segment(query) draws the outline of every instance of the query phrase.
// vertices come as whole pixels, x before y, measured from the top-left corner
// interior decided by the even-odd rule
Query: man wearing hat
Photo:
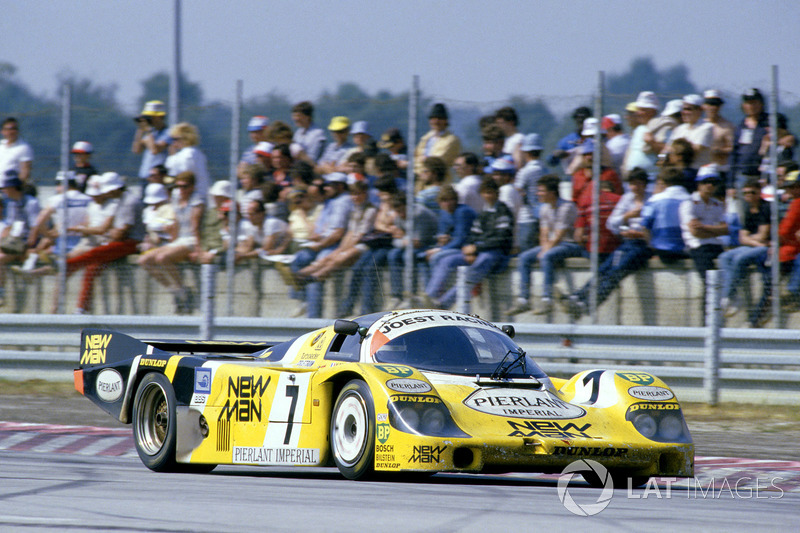
[[[711,162],[716,164],[726,185],[731,186],[729,182],[730,167],[729,160],[733,147],[735,125],[721,115],[720,110],[724,102],[718,90],[710,89],[703,93],[704,100],[703,107],[706,122],[712,125],[712,140],[710,151]]]
[[[333,142],[327,145],[315,168],[316,172],[323,175],[337,172],[338,166],[345,161],[345,156],[355,145],[349,141],[350,129],[351,123],[347,116],[334,116],[327,127],[333,138]]]
[[[565,173],[577,153],[577,148],[581,143],[583,139],[582,134],[584,121],[593,115],[591,111],[587,106],[580,106],[573,111],[572,118],[575,124],[575,130],[561,139],[558,143],[556,149],[550,157],[548,161],[549,165],[554,167],[561,163],[562,169]]]
[[[442,158],[450,169],[456,158],[461,152],[461,141],[457,136],[448,130],[449,124],[449,116],[446,106],[442,103],[436,103],[432,106],[428,116],[430,129],[420,140],[415,149],[414,170],[416,174],[421,174],[422,165],[425,158],[431,156],[437,156]]]
[[[295,104],[292,108],[292,120],[297,128],[292,136],[292,141],[300,145],[311,160],[316,163],[322,155],[328,141],[325,137],[325,131],[314,123],[314,107],[311,102],[306,101]]]
[[[714,193],[721,179],[718,169],[713,165],[707,165],[700,168],[696,177],[697,189],[689,198],[681,203],[679,210],[682,237],[688,248],[688,252],[703,283],[703,306],[700,313],[705,318],[706,272],[715,268],[714,261],[723,251],[723,244],[722,237],[728,234],[729,229],[725,217],[725,204],[714,197]]]
[[[710,149],[713,139],[713,128],[711,124],[702,120],[704,99],[700,95],[690,94],[682,98],[682,104],[680,113],[682,122],[674,128],[668,142],[661,153],[667,154],[671,151],[672,143],[678,139],[684,139],[690,143],[694,151],[694,157],[690,165],[691,169],[698,169],[702,166],[711,163]]]
[[[730,158],[730,170],[733,175],[734,185],[737,189],[750,177],[760,177],[759,166],[761,159],[759,152],[763,137],[767,134],[768,120],[768,115],[764,110],[764,97],[758,89],[754,88],[746,91],[742,96],[741,108],[745,116],[735,130],[733,139],[734,143]]]
[[[28,184],[31,173],[33,158],[33,152],[29,144],[19,137],[19,123],[16,118],[8,117],[2,122],[2,141],[0,141],[0,180],[4,176],[6,171],[10,170],[14,170],[23,184]]]
[[[147,180],[151,168],[166,161],[169,136],[166,120],[166,108],[163,102],[156,100],[145,102],[143,110],[134,120],[137,124],[137,128],[132,145],[132,152],[136,154],[143,154],[138,175],[143,181]]]
[[[81,192],[85,190],[86,183],[89,177],[99,173],[90,161],[93,153],[93,148],[92,144],[86,141],[78,141],[73,144],[71,151],[74,163],[72,170],[75,174],[74,178],[78,187]]]
[[[105,244],[101,244],[67,260],[67,272],[68,276],[85,267],[81,289],[75,313],[80,314],[88,312],[91,306],[95,279],[108,263],[135,253],[139,242],[144,238],[145,230],[141,215],[141,204],[139,196],[126,191],[123,179],[115,172],[106,172],[101,176],[99,193],[111,199],[120,201],[114,203],[114,211],[105,225],[100,228],[107,240]],[[99,234],[97,227],[78,226],[72,229],[86,236]]]
[[[397,128],[388,128],[382,135],[377,145],[379,149],[386,150],[390,156],[396,163],[398,168],[403,169],[407,168],[408,160],[407,146],[399,129]]]
[[[31,239],[31,229],[35,226],[40,210],[40,206],[36,198],[23,192],[23,183],[16,170],[6,170],[0,178],[0,191],[5,198],[4,205],[2,230],[0,230],[0,305],[4,305],[5,292],[6,264],[20,260],[27,249],[35,244]]]
[[[604,116],[601,121],[600,125],[606,136],[605,147],[610,156],[612,168],[620,175],[625,154],[630,142],[630,136],[624,132],[621,116],[615,113]]]
[[[519,214],[516,238],[518,249],[523,251],[538,245],[538,181],[545,173],[545,167],[540,159],[543,148],[539,134],[535,133],[525,135],[520,146],[520,152],[522,156],[523,165],[515,175],[514,186],[522,195],[524,204]]]
[[[30,242],[37,243],[23,266],[23,270],[29,271],[35,267],[39,253],[49,251],[53,245],[58,244],[51,252],[60,254],[61,244],[61,213],[65,200],[67,204],[66,217],[66,227],[69,228],[88,223],[88,206],[92,203],[92,198],[80,191],[81,185],[78,181],[76,173],[72,171],[63,172],[59,171],[56,176],[56,182],[58,193],[49,198],[45,207],[39,214],[31,233]],[[73,249],[81,239],[81,235],[75,231],[67,233],[66,246],[67,253]]]
[[[239,163],[240,168],[245,165],[254,164],[258,162],[254,152],[259,143],[266,141],[266,130],[270,120],[264,116],[258,115],[250,118],[247,127],[248,134],[252,143],[242,154]]]

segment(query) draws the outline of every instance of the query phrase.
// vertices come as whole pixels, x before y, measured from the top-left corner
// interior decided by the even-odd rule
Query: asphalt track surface
[[[495,476],[440,474],[423,480],[354,482],[342,479],[335,468],[302,468],[221,467],[209,474],[158,474],[145,469],[134,452],[129,428],[0,423],[0,531],[221,531],[407,531],[438,532],[463,531],[574,531],[588,527],[595,531],[639,531],[670,528],[690,531],[795,531],[800,507],[800,462],[698,457],[696,481],[660,479],[641,489],[615,488],[604,510],[591,517],[574,515],[559,500],[558,476],[519,474]],[[603,492],[589,487],[577,477],[565,490],[576,504],[587,508],[597,503]]]

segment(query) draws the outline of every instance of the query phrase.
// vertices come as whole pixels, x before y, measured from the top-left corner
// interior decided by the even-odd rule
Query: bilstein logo
[[[568,511],[580,516],[593,516],[604,510],[608,505],[613,495],[613,481],[606,468],[596,461],[589,459],[582,459],[571,463],[562,471],[558,479],[557,492],[561,502]],[[592,476],[602,482],[602,492],[594,503],[580,504],[575,501],[568,490],[570,482],[576,473],[585,476]]]
[[[87,335],[85,338],[84,351],[80,360],[80,365],[89,364],[104,364],[106,361],[106,350],[112,337],[111,334],[96,334],[92,335]]]

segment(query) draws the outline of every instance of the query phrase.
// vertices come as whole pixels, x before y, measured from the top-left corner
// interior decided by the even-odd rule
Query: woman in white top
[[[207,166],[207,158],[198,148],[200,138],[197,128],[190,123],[182,122],[171,127],[169,133],[171,140],[170,153],[165,162],[169,175],[177,177],[181,172],[191,171],[195,177],[195,191],[201,198],[205,198],[210,185],[210,178]]]
[[[203,197],[195,193],[195,174],[187,171],[177,175],[172,200],[172,206],[175,212],[175,222],[169,230],[172,237],[171,241],[139,257],[138,264],[174,295],[178,314],[190,313],[193,308],[194,295],[183,283],[181,274],[177,267],[178,263],[188,260],[192,253],[199,253],[200,232],[204,209]]]

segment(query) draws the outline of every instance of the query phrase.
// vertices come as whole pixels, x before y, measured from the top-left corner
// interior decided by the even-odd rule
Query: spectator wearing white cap
[[[319,160],[325,148],[327,141],[324,130],[313,123],[313,116],[314,108],[310,101],[304,101],[296,104],[292,107],[291,117],[296,127],[292,138],[293,142],[300,144],[314,165]]]
[[[5,291],[6,265],[21,260],[27,249],[36,244],[31,240],[33,236],[31,229],[35,226],[40,210],[39,202],[33,196],[26,194],[23,190],[24,185],[16,170],[11,169],[4,172],[0,179],[0,190],[5,198],[3,209],[3,227],[0,236],[0,305],[4,305]]]
[[[0,180],[5,175],[6,171],[11,170],[15,171],[23,184],[27,186],[29,183],[34,156],[33,151],[28,143],[19,137],[19,131],[20,127],[17,119],[13,117],[7,117],[2,124],[2,141],[0,141]]]
[[[691,144],[694,151],[694,157],[690,168],[697,169],[704,165],[711,163],[711,154],[710,149],[713,139],[713,128],[711,124],[702,120],[702,108],[704,101],[700,95],[690,94],[682,97],[681,116],[683,122],[674,128],[668,142],[661,153],[667,154],[671,151],[672,143],[678,139],[685,139]]]
[[[696,179],[697,189],[691,196],[680,204],[679,213],[682,237],[688,248],[688,253],[692,258],[703,285],[703,304],[700,311],[705,320],[706,275],[707,271],[715,268],[714,261],[723,251],[722,237],[728,234],[728,227],[725,217],[725,204],[713,197],[721,178],[718,171],[714,165],[707,165],[699,168]]]
[[[523,204],[523,198],[521,193],[514,187],[513,182],[516,171],[514,163],[505,159],[496,159],[491,166],[491,176],[498,185],[499,201],[503,202],[510,210],[514,217],[514,229],[516,234],[517,221]]]
[[[655,179],[657,155],[661,150],[655,150],[653,145],[662,129],[657,127],[662,123],[658,115],[659,103],[658,97],[651,91],[641,91],[637,97],[635,104],[639,124],[633,132],[623,163],[623,178],[627,176],[634,168],[640,168],[646,171],[650,177],[651,181]],[[663,136],[662,141],[667,138]]]
[[[77,141],[72,145],[71,152],[74,163],[72,169],[78,190],[82,192],[85,190],[86,182],[90,176],[98,174],[98,172],[91,162],[91,158],[94,151],[92,144],[87,141]]]
[[[575,124],[575,130],[565,136],[559,141],[555,150],[548,160],[548,164],[552,167],[558,166],[560,163],[564,172],[569,173],[567,170],[572,162],[573,158],[577,155],[577,148],[583,140],[582,133],[584,121],[588,118],[592,116],[592,112],[587,106],[580,106],[573,111],[572,118]]]
[[[59,254],[63,247],[62,238],[61,215],[64,204],[66,200],[66,228],[87,224],[88,220],[88,207],[92,201],[91,197],[81,192],[76,175],[73,171],[59,171],[56,176],[57,193],[49,198],[44,209],[40,212],[32,229],[30,241],[36,245],[31,251],[23,266],[23,270],[32,270],[41,255],[47,257],[50,253]],[[66,245],[66,253],[70,252],[80,242],[81,234],[75,231],[67,232]]]
[[[183,171],[175,177],[175,190],[171,201],[175,216],[175,222],[167,230],[171,237],[169,241],[139,257],[137,263],[147,271],[156,281],[167,289],[174,297],[177,314],[185,314],[191,312],[194,306],[194,294],[183,282],[181,274],[177,267],[178,263],[188,260],[192,254],[200,254],[201,224],[204,214],[205,196],[196,192],[195,177],[191,171]]]
[[[210,176],[208,170],[206,157],[198,147],[201,140],[196,126],[186,122],[182,122],[171,127],[169,133],[172,140],[171,153],[165,163],[170,175],[174,177],[183,172],[192,172],[195,177],[195,191],[201,198],[205,198],[210,184]]]
[[[145,206],[143,210],[142,217],[146,230],[146,235],[139,247],[140,252],[145,253],[172,240],[171,230],[175,222],[175,211],[170,202],[169,194],[164,185],[157,183],[150,183],[145,188],[143,202]]]
[[[602,118],[601,127],[605,132],[606,137],[605,146],[609,153],[611,158],[611,167],[620,175],[622,166],[627,149],[630,142],[630,136],[624,132],[622,121],[622,117],[618,114],[617,113],[606,115]]]
[[[369,125],[367,121],[357,121],[353,123],[350,132],[355,146],[346,152],[337,165],[337,171],[347,173],[351,171],[348,164],[350,157],[355,153],[363,153],[368,158],[373,157],[377,152],[377,145],[372,136],[369,129]],[[366,170],[367,161],[364,165]]]
[[[601,128],[600,120],[593,117],[589,117],[584,120],[583,127],[580,133],[581,137],[571,161],[567,166],[566,172],[571,176],[584,165],[582,158],[584,153],[583,144],[590,141],[593,142],[599,130],[603,137],[606,133],[605,129]],[[600,143],[601,165],[605,167],[613,167],[611,155],[604,143]]]
[[[99,235],[105,238],[103,243],[80,254],[67,259],[67,277],[79,270],[85,268],[81,289],[75,313],[82,314],[89,311],[92,301],[95,277],[104,270],[108,264],[136,252],[138,244],[144,237],[144,226],[141,219],[141,206],[140,197],[125,190],[125,181],[115,172],[106,172],[101,176],[99,192],[113,201],[114,211],[99,227],[79,226],[69,229],[85,235]]]
[[[543,148],[539,134],[535,133],[526,134],[520,147],[523,163],[523,167],[515,174],[514,187],[522,194],[524,204],[519,214],[516,238],[516,244],[519,250],[526,250],[538,245],[538,213],[539,209],[538,194],[538,180],[547,172],[540,158]]]
[[[250,118],[247,125],[248,135],[251,141],[251,145],[243,152],[239,162],[239,166],[254,164],[258,162],[254,151],[257,145],[261,142],[266,141],[266,130],[270,120],[265,116],[257,115]]]
[[[138,175],[142,180],[146,180],[152,167],[159,164],[164,164],[167,157],[167,150],[170,140],[166,119],[166,107],[162,101],[153,100],[145,103],[142,111],[134,120],[138,126],[132,144],[132,152],[136,154],[142,154],[142,159]]]
[[[733,183],[729,181],[730,169],[729,160],[733,147],[735,125],[721,115],[720,111],[724,101],[719,91],[714,89],[708,89],[703,94],[704,99],[703,106],[706,122],[712,125],[712,141],[710,149],[711,162],[717,164],[724,182],[731,189]]]

